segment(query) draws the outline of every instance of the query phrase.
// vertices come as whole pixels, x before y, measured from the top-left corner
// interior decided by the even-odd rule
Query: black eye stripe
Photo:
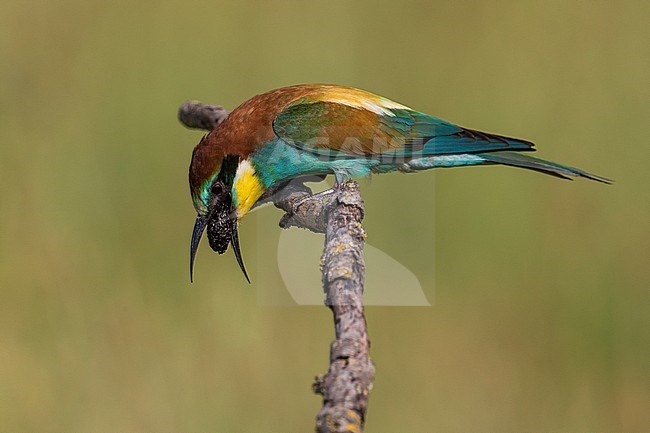
[[[226,155],[223,160],[221,166],[220,172],[218,176],[218,180],[220,180],[225,187],[232,187],[233,182],[234,178],[239,162],[239,157],[235,155]]]

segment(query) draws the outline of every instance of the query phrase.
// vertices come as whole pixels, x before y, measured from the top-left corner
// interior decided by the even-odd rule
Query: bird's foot
[[[333,187],[333,189],[340,189],[342,185],[348,182],[351,178],[347,172],[343,171],[335,171],[334,173],[335,179],[335,183]]]

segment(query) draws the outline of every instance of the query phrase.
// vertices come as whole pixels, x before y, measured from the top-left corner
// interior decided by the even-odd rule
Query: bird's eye
[[[217,181],[211,187],[211,191],[213,195],[218,196],[223,194],[224,190],[224,186],[221,182]]]

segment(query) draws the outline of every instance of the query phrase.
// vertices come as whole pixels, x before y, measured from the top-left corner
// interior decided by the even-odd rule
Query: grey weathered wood
[[[316,378],[313,390],[323,396],[323,406],[317,417],[317,433],[363,432],[369,393],[372,387],[375,370],[369,355],[369,343],[362,299],[365,279],[365,266],[362,254],[366,235],[361,223],[364,215],[364,209],[357,182],[350,182],[335,186],[331,193],[319,194],[312,197],[305,186],[294,182],[275,193],[274,204],[287,212],[279,224],[284,227],[296,226],[318,232],[326,232],[322,261],[322,280],[326,297],[325,303],[333,312],[336,338],[330,348],[330,363],[328,372]]]
[[[178,117],[179,121],[189,128],[206,130],[210,131],[224,120],[229,114],[227,110],[223,107],[215,105],[206,104],[194,100],[192,101],[186,101],[178,110]]]
[[[375,369],[369,355],[370,343],[368,337],[362,297],[365,279],[365,267],[363,255],[366,234],[362,226],[364,209],[357,182],[349,181],[323,193],[312,195],[311,190],[300,181],[291,181],[267,192],[261,200],[266,201],[272,200],[275,206],[286,212],[279,223],[282,228],[298,227],[325,234],[325,244],[321,262],[322,278],[326,304],[333,313],[335,329],[335,339],[330,348],[329,370],[318,377],[312,387],[314,392],[323,396],[323,406],[316,419],[316,431],[320,433],[363,432],[369,393],[373,384]],[[188,127],[210,129],[221,121],[215,117],[221,107],[211,110],[209,105],[194,101],[184,105],[179,112],[179,119]]]

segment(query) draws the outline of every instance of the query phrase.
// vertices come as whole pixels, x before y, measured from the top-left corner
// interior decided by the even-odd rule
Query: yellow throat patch
[[[248,160],[244,160],[239,163],[233,183],[233,203],[236,205],[237,219],[240,219],[249,212],[255,203],[261,196],[264,193],[265,189],[256,173],[255,169]]]

